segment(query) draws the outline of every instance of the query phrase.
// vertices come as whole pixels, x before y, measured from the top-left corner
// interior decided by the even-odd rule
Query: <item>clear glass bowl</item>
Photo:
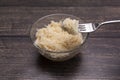
[[[83,44],[79,45],[79,47],[78,47],[73,50],[62,52],[54,52],[43,49],[39,48],[41,47],[34,46],[37,48],[41,55],[42,55],[48,59],[50,60],[57,61],[64,61],[69,59],[73,57],[77,54],[81,52],[80,51],[86,39],[88,34],[86,33],[82,33],[83,39]],[[37,31],[37,29],[39,29],[45,27],[45,25],[48,25],[52,20],[55,21],[59,22],[60,20],[64,20],[66,18],[76,19],[79,20],[80,23],[83,23],[83,21],[79,18],[75,16],[67,14],[50,14],[52,15],[48,15],[41,18],[36,21],[33,25],[30,32],[30,35],[33,42],[33,44],[36,39],[35,35]]]

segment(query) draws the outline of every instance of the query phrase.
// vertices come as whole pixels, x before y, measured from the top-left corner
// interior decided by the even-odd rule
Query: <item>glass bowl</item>
[[[83,43],[76,48],[72,50],[63,52],[54,52],[43,49],[42,49],[39,47],[35,45],[36,49],[37,48],[41,55],[42,55],[48,59],[50,60],[57,61],[64,61],[69,59],[72,58],[79,53],[80,53],[80,51],[86,39],[88,34],[86,33],[82,33],[83,39]],[[50,14],[52,15],[48,15],[43,17],[39,19],[33,24],[30,32],[30,36],[33,42],[33,44],[36,39],[35,35],[37,31],[37,29],[39,29],[45,27],[45,25],[48,25],[52,20],[55,21],[59,22],[60,20],[64,20],[65,18],[69,18],[79,20],[80,23],[83,23],[83,21],[79,18],[75,16],[67,14]]]

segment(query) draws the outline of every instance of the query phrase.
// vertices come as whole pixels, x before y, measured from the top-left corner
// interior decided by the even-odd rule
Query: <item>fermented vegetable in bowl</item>
[[[35,46],[38,50],[40,54],[47,58],[47,59],[55,61],[64,61],[70,59],[76,55],[76,54],[80,53],[80,51],[82,48],[87,36],[87,33],[81,33],[77,32],[77,28],[79,23],[83,23],[83,21],[77,17],[73,16],[74,15],[62,14],[50,14],[52,15],[48,15],[41,18],[36,21],[33,25],[31,29],[30,34],[32,40]]]
[[[36,35],[36,39],[34,44],[39,47],[43,49],[49,50],[50,51],[59,52],[64,51],[68,51],[72,50],[77,47],[81,44],[83,43],[82,34],[76,31],[76,28],[79,23],[79,21],[74,19],[75,20],[68,18],[66,18],[63,22],[62,24],[62,21],[57,22],[53,21],[51,21],[51,23],[46,26],[44,27],[46,28],[37,29]],[[62,28],[64,23],[65,27],[66,30],[65,30]]]

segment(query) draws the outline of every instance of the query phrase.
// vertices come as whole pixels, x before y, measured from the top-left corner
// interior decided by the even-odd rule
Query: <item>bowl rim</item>
[[[43,52],[57,53],[68,53],[74,51],[78,49],[80,49],[80,47],[84,45],[88,37],[89,33],[86,33],[86,35],[84,39],[82,44],[78,46],[71,50],[67,51],[62,51],[58,52],[56,51],[51,51],[43,49],[42,49],[36,45],[35,46],[34,41],[31,36],[32,34],[32,30],[33,26],[41,20],[50,16],[59,15],[65,15],[75,17],[79,19],[80,21],[80,18],[76,16],[70,14],[60,13],[55,13],[57,14],[52,14],[46,15],[40,18],[36,21],[34,22],[30,30],[30,37],[32,41],[34,46],[39,50]]]

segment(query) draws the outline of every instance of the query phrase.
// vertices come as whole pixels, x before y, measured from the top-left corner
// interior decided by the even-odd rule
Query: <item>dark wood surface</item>
[[[74,15],[79,17],[85,22],[100,22],[108,20],[120,19],[120,0],[66,0],[21,0],[20,2],[17,0],[0,0],[0,80],[120,80],[120,23],[107,25],[102,26],[100,29],[95,32],[89,34],[89,36],[81,53],[72,59],[64,62],[58,62],[60,63],[50,61],[41,56],[33,45],[31,40],[29,34],[31,27],[32,24],[38,19],[43,16],[54,13],[65,13]]]
[[[49,7],[53,6],[56,7],[56,6],[59,7],[63,6],[61,7],[65,6],[64,7],[66,6],[68,7],[75,6],[73,7],[82,6],[84,7],[87,6],[93,7],[94,5],[94,7],[103,6],[120,6],[120,0],[19,0],[21,1],[17,0],[0,0],[0,6],[33,6],[46,7],[46,6]]]

